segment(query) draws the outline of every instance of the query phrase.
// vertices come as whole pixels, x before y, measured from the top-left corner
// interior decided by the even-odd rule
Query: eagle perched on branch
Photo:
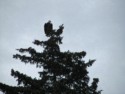
[[[48,21],[48,22],[44,24],[44,31],[46,35],[46,36],[50,36],[52,32],[53,28],[53,26],[51,22],[52,21]]]

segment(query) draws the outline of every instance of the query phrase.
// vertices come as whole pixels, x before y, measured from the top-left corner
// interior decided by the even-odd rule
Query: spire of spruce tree
[[[55,30],[54,28],[53,30],[53,25],[50,20],[44,25],[44,30],[45,34],[48,38],[48,40],[44,41],[35,40],[33,43],[38,46],[40,46],[44,48],[44,50],[40,52],[38,52],[33,48],[32,47],[26,48],[21,48],[16,50],[20,52],[21,53],[29,53],[30,56],[28,56],[20,54],[13,55],[13,58],[21,60],[21,62],[26,63],[35,64],[37,68],[38,67],[42,69],[40,70],[42,71],[38,72],[40,78],[39,79],[33,78],[27,75],[14,70],[13,68],[11,71],[11,75],[15,78],[17,79],[17,86],[13,87],[2,83],[0,83],[0,91],[1,91],[5,94],[101,94],[101,91],[98,91],[97,88],[97,84],[99,81],[99,79],[98,78],[94,78],[91,86],[88,85],[90,78],[88,75],[89,72],[87,70],[88,67],[92,66],[92,64],[96,61],[94,60],[90,60],[86,63],[83,59],[86,55],[86,53],[85,51],[77,52],[70,52],[69,50],[64,52],[61,52],[60,50],[60,46],[58,45],[62,44],[62,39],[61,35],[63,32],[64,26],[62,25],[59,26],[59,29]]]

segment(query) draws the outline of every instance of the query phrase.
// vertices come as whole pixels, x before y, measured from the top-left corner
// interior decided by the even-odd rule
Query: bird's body
[[[50,36],[52,32],[53,28],[53,26],[51,22],[52,21],[48,21],[48,22],[44,24],[44,31],[46,35],[46,36]]]

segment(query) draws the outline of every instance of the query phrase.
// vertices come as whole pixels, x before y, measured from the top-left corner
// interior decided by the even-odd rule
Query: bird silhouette
[[[50,36],[52,33],[53,28],[53,24],[50,22],[52,21],[48,21],[48,22],[44,24],[44,31],[46,35],[46,36]]]

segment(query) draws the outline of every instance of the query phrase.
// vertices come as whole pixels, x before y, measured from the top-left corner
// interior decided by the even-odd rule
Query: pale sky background
[[[97,60],[92,67],[89,68],[89,75],[91,79],[97,76],[100,80],[98,89],[104,90],[101,94],[125,94],[125,65],[125,45],[124,41],[125,37],[125,0],[0,0],[0,82],[2,82],[11,85],[16,85],[16,79],[10,76],[10,72],[12,68],[33,77],[38,77],[37,73],[39,69],[35,70],[35,65],[31,65],[22,63],[18,60],[13,59],[13,54],[15,54],[18,52],[14,49],[21,48],[27,48],[30,46],[37,47],[32,44],[34,39],[46,40],[43,30],[43,24],[49,20],[53,22],[55,30],[59,25],[64,24],[63,43],[61,46],[61,50],[64,51],[70,50],[71,51],[81,51],[83,50],[87,52],[86,59],[85,57],[86,63],[90,59],[95,59]],[[42,48],[37,48],[38,50],[42,50]]]

